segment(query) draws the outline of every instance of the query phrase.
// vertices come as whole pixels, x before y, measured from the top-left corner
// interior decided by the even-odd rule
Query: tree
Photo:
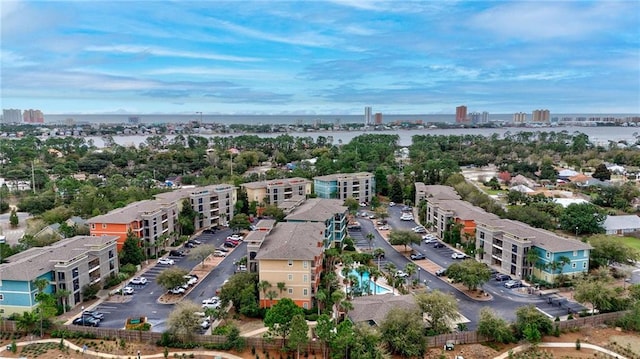
[[[11,211],[9,219],[10,222],[10,226],[13,228],[17,228],[19,223],[19,219],[15,208],[14,207]]]
[[[212,245],[202,245],[192,249],[189,254],[189,258],[192,259],[196,260],[201,263],[201,265],[204,269],[205,260],[216,251],[216,247]]]
[[[597,207],[590,203],[574,204],[569,205],[560,215],[559,222],[561,229],[562,229],[571,233],[582,234],[590,234],[603,233],[604,231],[602,226],[606,217],[604,213]]]
[[[600,163],[595,169],[595,170],[592,175],[593,178],[603,181],[612,179],[611,178],[611,172],[606,166],[604,163]]]
[[[219,295],[223,307],[231,302],[238,313],[251,317],[257,317],[260,313],[258,302],[258,294],[257,290],[258,277],[256,273],[242,272],[231,276],[229,280],[222,288]]]
[[[263,292],[263,297],[266,298],[267,296],[267,292],[272,286],[270,282],[266,280],[261,280],[257,285],[258,290]],[[261,307],[263,307],[262,304]]]
[[[289,298],[282,298],[271,308],[267,312],[264,319],[264,324],[268,329],[270,335],[275,335],[283,338],[283,348],[285,344],[291,330],[291,323],[295,315],[304,315],[303,309],[299,307]]]
[[[141,247],[140,246],[140,239],[134,235],[134,233],[130,230],[129,230],[121,251],[119,255],[120,257],[120,262],[121,266],[128,264],[139,265],[145,258]]]
[[[533,305],[529,305],[527,306],[522,306],[516,310],[516,320],[514,324],[515,333],[518,338],[525,338],[525,330],[528,330],[531,335],[534,327],[541,335],[546,335],[551,334],[553,327],[552,321],[545,314],[541,312]]]
[[[366,238],[369,244],[369,248],[371,251],[373,241],[375,237],[376,236],[372,233],[367,233]]]
[[[349,213],[354,214],[358,211],[359,206],[359,202],[355,199],[352,197],[347,197],[345,200],[343,205],[347,207],[349,212]]]
[[[486,337],[491,341],[503,343],[510,343],[514,339],[508,322],[497,315],[492,309],[486,307],[481,309],[479,316],[478,325],[477,329],[478,333]]]
[[[411,244],[420,244],[421,240],[421,236],[413,231],[405,230],[392,230],[389,234],[389,243],[393,245],[403,245],[406,252],[407,250],[407,246]]]
[[[180,230],[180,235],[192,235],[195,231],[195,227],[194,220],[198,217],[198,213],[193,209],[189,200],[185,199],[182,203],[182,208],[178,215],[178,222]]]
[[[594,316],[598,312],[599,312],[611,309],[617,295],[612,285],[612,278],[608,277],[592,277],[581,279],[576,282],[573,296],[579,303],[591,304]]]
[[[29,333],[33,333],[34,329],[35,329],[38,322],[38,317],[35,312],[29,312],[25,311],[22,315],[18,315],[16,318],[16,325],[18,329],[22,330],[25,335]]]
[[[354,359],[380,359],[391,358],[391,354],[390,354],[379,330],[371,326],[364,323],[360,323],[353,328],[353,340],[351,341],[351,345],[349,349],[349,358]]]
[[[331,342],[335,335],[335,326],[329,315],[325,314],[320,314],[316,322],[315,332],[317,336],[320,340],[322,344],[322,358],[325,359],[328,357],[327,344]]]
[[[39,316],[40,324],[40,335],[42,338],[44,333],[43,326],[44,320],[56,315],[57,311],[55,299],[50,293],[44,293],[45,290],[50,284],[49,280],[42,278],[38,278],[33,282],[35,287],[37,288],[37,293],[35,298],[38,303],[37,311]]]
[[[243,213],[241,213],[234,215],[234,216],[229,223],[229,227],[236,231],[238,230],[245,229],[249,229],[251,225],[248,215]]]
[[[534,276],[533,274],[533,270],[539,261],[540,260],[539,255],[539,253],[537,249],[533,247],[530,247],[525,255],[525,260],[529,267],[529,275],[531,280],[533,280]]]
[[[640,251],[628,245],[624,242],[618,240],[615,236],[601,235],[597,235],[589,238],[588,241],[593,248],[590,252],[590,261],[592,262],[597,266],[608,266],[613,263],[626,263],[629,261],[636,261],[640,260]]]
[[[380,330],[382,338],[389,348],[392,353],[405,357],[423,357],[426,350],[426,345],[423,333],[423,324],[422,317],[418,311],[395,307],[391,309],[387,314],[380,326]]]
[[[188,273],[187,271],[181,268],[173,267],[164,270],[157,275],[156,281],[159,285],[168,290],[183,285],[188,281],[185,277]]]
[[[428,293],[421,293],[416,295],[415,299],[421,311],[426,314],[428,326],[434,334],[441,334],[450,332],[451,328],[451,323],[459,318],[458,307],[455,297],[450,294],[442,292],[438,290],[435,290]]]
[[[487,265],[476,261],[472,259],[468,259],[461,262],[457,262],[450,265],[447,269],[447,276],[455,281],[461,282],[470,290],[475,290],[486,282],[491,278],[491,272]]]
[[[558,172],[553,166],[553,162],[549,159],[543,161],[541,166],[540,169],[540,178],[556,182],[555,181],[557,178]]]
[[[167,326],[170,333],[171,333],[184,342],[190,342],[195,332],[196,334],[200,328],[200,317],[195,313],[200,311],[200,307],[194,303],[189,301],[183,301],[176,304],[174,309],[169,315],[167,319]]]
[[[299,359],[300,347],[307,344],[309,340],[308,334],[309,328],[303,314],[296,314],[291,321],[291,326],[290,330],[288,348],[296,350],[296,355],[297,359]]]

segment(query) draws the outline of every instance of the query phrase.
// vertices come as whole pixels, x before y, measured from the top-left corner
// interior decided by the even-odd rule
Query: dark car
[[[495,280],[498,281],[508,281],[512,279],[509,275],[504,274],[500,273],[499,273],[495,275]]]
[[[215,229],[210,229],[212,228],[203,230],[203,233],[206,234],[213,234],[215,233]]]
[[[228,249],[223,247],[223,246],[220,247],[216,249],[220,251],[222,252],[227,253],[230,251]]]
[[[172,250],[169,252],[169,256],[177,256],[181,257],[185,256],[185,253],[182,251],[176,250]]]
[[[72,324],[76,325],[85,326],[89,326],[98,327],[99,325],[99,320],[96,319],[92,317],[86,316],[82,316],[84,317],[77,318],[73,320]]]
[[[348,230],[353,231],[359,231],[361,230],[361,226],[359,225],[349,225],[348,228]]]
[[[100,321],[100,320],[104,319],[104,314],[100,312],[89,310],[83,312],[83,316],[87,317],[88,316]]]
[[[237,245],[232,242],[226,241],[225,241],[223,245],[224,247],[231,248],[235,248],[236,246]]]
[[[433,246],[433,248],[443,248],[446,246],[441,242],[435,242]]]
[[[426,256],[424,254],[420,253],[413,253],[415,254],[411,254],[410,258],[413,260],[419,260],[426,259]]]
[[[184,247],[187,248],[194,248],[195,246],[196,245],[190,242],[186,242],[185,244],[184,242]]]

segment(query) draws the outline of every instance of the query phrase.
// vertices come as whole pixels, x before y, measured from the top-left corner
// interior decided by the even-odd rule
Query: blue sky
[[[362,114],[364,106],[373,106],[373,111],[391,114],[452,114],[457,106],[465,103],[471,112],[510,113],[545,108],[554,113],[640,113],[640,1],[490,1],[320,1],[21,1],[1,0],[1,108],[40,109],[46,114],[82,113],[329,114]]]

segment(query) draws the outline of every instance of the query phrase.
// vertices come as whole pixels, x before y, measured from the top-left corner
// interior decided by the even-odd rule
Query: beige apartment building
[[[322,261],[324,250],[324,244],[326,240],[325,225],[321,223],[303,222],[280,222],[264,234],[259,250],[255,256],[260,282],[267,281],[272,286],[259,293],[261,307],[270,307],[282,298],[290,298],[299,306],[306,309],[313,307],[322,269]],[[278,282],[285,284],[282,289],[278,288]],[[256,236],[261,234],[256,232]]]
[[[266,181],[261,181],[245,183],[240,186],[247,191],[247,197],[249,202],[253,202],[276,205],[279,205],[285,201],[305,198],[312,193],[312,181],[302,178],[297,177],[295,178],[289,178]]]
[[[182,203],[184,199],[188,199],[191,204],[192,209],[198,213],[198,217],[195,222],[195,231],[217,226],[226,226],[233,217],[235,205],[237,201],[237,196],[236,187],[229,184],[219,184],[200,187],[183,188],[169,192],[162,193],[155,196],[158,199],[162,199],[167,200],[178,205],[180,211],[182,208]]]

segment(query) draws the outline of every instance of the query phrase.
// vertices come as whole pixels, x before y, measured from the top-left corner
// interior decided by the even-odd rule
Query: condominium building
[[[327,238],[325,225],[321,223],[303,222],[280,222],[274,226],[264,238],[260,249],[255,258],[258,264],[259,282],[265,281],[271,284],[271,288],[259,292],[261,307],[270,307],[282,298],[290,298],[299,306],[306,309],[312,308],[320,281],[324,248]]]
[[[437,199],[441,200],[446,199],[459,199],[461,198],[457,193],[453,187],[441,185],[426,185],[422,182],[415,182],[415,202],[418,206],[422,201],[426,201],[429,197],[429,199]]]
[[[463,106],[465,105],[456,107],[456,123],[465,123],[467,120],[467,106]]]
[[[521,222],[506,219],[492,220],[484,220],[478,219],[476,223],[476,257],[479,261],[495,267],[519,279],[527,278],[532,274],[536,277],[552,284],[560,274],[571,276],[588,271],[590,251],[592,247],[588,244],[575,239],[561,237],[549,231],[532,227]],[[537,253],[537,260],[532,263],[527,261],[527,253],[534,249]]]
[[[34,283],[37,279],[45,279],[50,283],[43,291],[47,293],[54,293],[61,290],[69,291],[69,295],[60,299],[62,305],[75,306],[82,302],[82,291],[85,286],[95,284],[102,285],[109,276],[118,274],[119,270],[116,243],[118,236],[77,236],[72,238],[62,240],[46,247],[35,247],[6,258],[4,263],[0,264],[0,302],[4,311],[3,316],[33,310],[37,304],[35,297],[38,291]]]
[[[240,186],[246,190],[248,201],[251,202],[278,205],[286,200],[306,198],[312,192],[312,181],[302,178],[297,177],[295,178],[289,178],[266,181],[261,181],[245,183]]]
[[[134,202],[125,207],[113,210],[106,214],[94,217],[88,220],[91,235],[113,235],[118,236],[118,251],[122,248],[129,232],[141,240],[147,256],[155,255],[163,247],[169,243],[171,239],[176,238],[179,232],[178,215],[182,209],[184,201],[187,200],[193,210],[198,214],[194,220],[194,227],[196,231],[221,225],[227,225],[233,214],[236,198],[235,187],[225,184],[200,187],[184,188],[156,195],[156,199]]]
[[[44,116],[42,112],[43,111],[30,109],[28,110],[24,110],[23,113],[23,122],[26,123],[35,123],[40,124],[44,123]]]
[[[3,109],[2,123],[5,124],[17,124],[21,122],[22,120],[22,111],[19,109]]]
[[[372,173],[366,172],[358,172],[360,173],[334,174],[314,177],[314,192],[319,198],[334,199],[339,199],[343,201],[350,197],[355,199],[360,202],[370,202],[375,195],[375,179]]]
[[[371,125],[372,123],[372,108],[368,106],[364,108],[364,125],[367,126]]]
[[[476,230],[476,221],[480,220],[489,221],[499,219],[499,217],[465,201],[457,199],[446,199],[442,200],[427,198],[426,216],[425,217],[426,223],[430,223],[432,228],[441,239],[446,231],[450,230],[452,225],[459,225],[461,229],[462,235],[473,237]]]
[[[550,111],[546,109],[542,110],[534,110],[532,113],[532,122],[537,123],[549,123],[550,121]]]
[[[517,124],[521,124],[525,123],[527,118],[527,114],[523,112],[517,112],[519,113],[514,113],[513,118],[513,122]]]
[[[317,198],[313,198],[300,203],[300,204],[291,210],[289,214],[285,217],[285,221],[290,222],[303,222],[318,223],[323,224],[326,241],[324,244],[327,248],[333,245],[341,247],[343,242],[347,235],[348,209],[340,200],[334,200]]]

